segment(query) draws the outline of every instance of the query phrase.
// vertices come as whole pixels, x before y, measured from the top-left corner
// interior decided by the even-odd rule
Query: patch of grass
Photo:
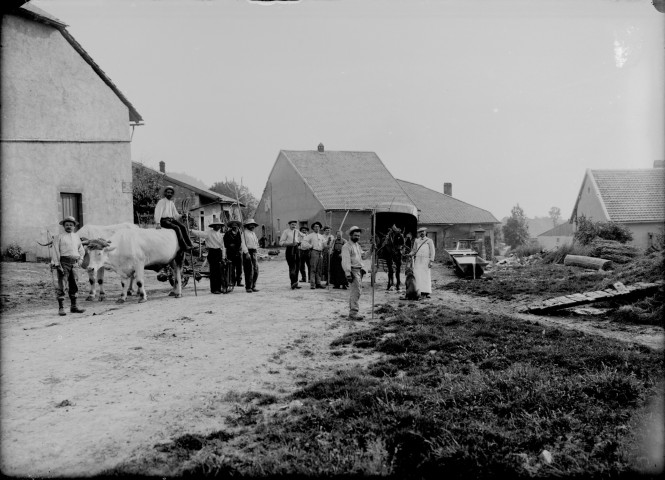
[[[246,432],[224,443],[206,440],[198,450],[188,450],[189,457],[179,460],[184,475],[289,476],[389,476],[396,478],[473,478],[580,477],[624,478],[636,473],[630,450],[635,438],[629,427],[664,375],[663,356],[646,348],[484,314],[461,313],[430,305],[417,309],[398,309],[393,318],[362,332],[345,336],[345,343],[361,339],[373,345],[368,347],[386,354],[366,370],[354,369],[308,384],[292,395],[292,407],[270,416],[254,415],[253,423],[245,423]],[[544,449],[554,454],[552,465],[538,459]]]

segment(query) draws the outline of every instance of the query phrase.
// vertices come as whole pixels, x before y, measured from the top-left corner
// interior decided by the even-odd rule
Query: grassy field
[[[347,371],[306,386],[285,399],[248,392],[226,400],[236,402],[236,413],[225,420],[229,428],[204,437],[189,433],[160,448],[160,457],[150,460],[168,467],[168,471],[185,475],[204,476],[386,476],[394,478],[495,478],[560,477],[631,478],[649,465],[640,448],[648,433],[638,427],[652,414],[646,409],[647,402],[663,385],[663,355],[641,347],[486,314],[456,312],[440,306],[427,305],[418,307],[379,307],[382,320],[372,328],[340,337],[331,343],[332,350],[347,355],[355,349],[372,349],[384,354],[381,360],[362,370]],[[142,472],[146,465],[137,461],[111,473]]]
[[[518,299],[522,301],[529,298],[536,300],[581,292],[605,289],[619,281],[627,285],[638,282],[651,282],[665,278],[665,263],[662,252],[655,252],[648,255],[642,255],[625,264],[617,265],[610,271],[588,271],[579,268],[550,263],[536,263],[508,268],[497,268],[484,274],[480,279],[474,280],[460,279],[442,286],[441,288],[472,295],[486,296],[507,301]],[[624,302],[607,303],[614,309],[606,314],[611,320],[643,324],[664,325],[663,318],[664,288],[656,294],[628,305]]]

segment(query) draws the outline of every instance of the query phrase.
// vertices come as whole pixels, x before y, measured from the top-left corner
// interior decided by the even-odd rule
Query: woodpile
[[[589,256],[605,259],[617,264],[623,264],[631,262],[636,257],[640,254],[638,249],[631,245],[623,244],[617,241],[601,239],[597,238],[590,243],[591,250]]]

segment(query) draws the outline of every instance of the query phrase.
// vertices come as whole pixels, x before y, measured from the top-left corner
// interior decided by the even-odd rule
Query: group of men
[[[373,243],[368,251],[363,251],[359,242],[363,229],[353,225],[348,231],[349,241],[343,240],[341,230],[335,238],[330,234],[331,228],[317,221],[312,224],[313,233],[307,233],[308,229],[304,226],[297,230],[298,220],[288,221],[289,228],[283,231],[279,241],[280,246],[286,247],[285,255],[289,270],[290,289],[299,289],[298,278],[299,272],[302,277],[302,282],[306,282],[305,266],[308,267],[310,289],[325,288],[321,281],[325,280],[336,288],[350,288],[349,303],[349,320],[362,320],[363,316],[359,314],[359,301],[362,289],[362,277],[365,272],[362,262],[373,252],[375,247]],[[434,242],[426,236],[426,227],[420,227],[417,232],[418,236],[413,243],[409,255],[413,257],[413,271],[420,296],[426,298],[431,295],[431,269],[435,254]],[[319,232],[323,228],[323,235]],[[341,277],[343,281],[337,280]]]

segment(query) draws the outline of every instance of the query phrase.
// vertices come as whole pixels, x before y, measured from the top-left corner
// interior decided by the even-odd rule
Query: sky
[[[186,173],[209,185],[229,178],[243,183],[259,199],[280,150],[315,150],[320,142],[330,151],[375,151],[393,176],[442,192],[444,182],[451,182],[454,197],[504,218],[518,203],[528,217],[547,216],[551,206],[560,208],[563,219],[570,216],[586,169],[652,168],[654,160],[665,159],[664,73],[665,17],[646,0],[304,0],[292,2],[256,2],[248,0],[32,0],[33,4],[58,17],[142,115],[145,123],[133,131],[132,158],[154,168],[163,160],[167,171]]]

